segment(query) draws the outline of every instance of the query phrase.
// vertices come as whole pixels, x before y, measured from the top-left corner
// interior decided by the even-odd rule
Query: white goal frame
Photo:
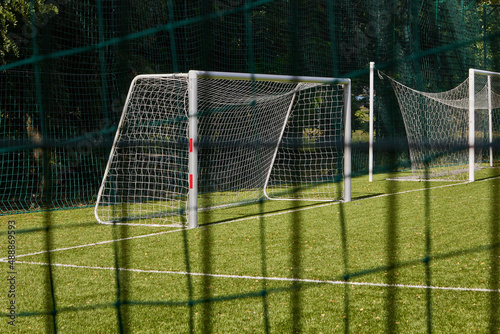
[[[488,76],[487,82],[488,106],[488,130],[489,152],[489,164],[492,168],[494,159],[493,152],[493,125],[492,112],[493,108],[492,101],[491,76],[495,76],[500,77],[500,73],[496,72],[470,68],[468,73],[469,85],[469,97],[468,128],[468,143],[469,147],[468,158],[468,181],[471,182],[475,181],[475,104],[475,75]],[[369,71],[369,156],[369,182],[373,182],[374,154],[373,144],[374,140],[374,95],[375,97],[374,73],[376,69],[375,62],[370,62]]]
[[[98,211],[105,184],[106,178],[110,170],[112,157],[115,151],[120,131],[123,126],[125,113],[130,102],[133,86],[136,81],[144,78],[167,77],[177,78],[182,77],[187,77],[188,85],[188,140],[189,144],[188,165],[189,188],[187,205],[188,219],[188,228],[194,228],[198,226],[198,213],[199,209],[198,200],[198,105],[198,79],[202,78],[259,81],[269,81],[299,83],[313,83],[337,85],[343,86],[343,97],[344,101],[343,114],[344,129],[343,134],[344,141],[343,146],[344,151],[343,164],[343,202],[351,202],[351,80],[347,78],[335,78],[304,76],[293,76],[223,72],[203,71],[192,70],[187,73],[181,74],[161,74],[136,76],[132,81],[115,137],[100,189],[98,194],[94,213],[98,222],[104,224],[118,224],[148,226],[159,226],[155,225],[136,224],[120,221],[111,221],[100,219]],[[269,179],[278,148],[277,146],[266,180],[266,185]],[[286,123],[291,111],[291,104],[287,113]],[[280,142],[283,135],[285,124],[280,135]],[[270,199],[265,190],[264,186],[264,196]]]

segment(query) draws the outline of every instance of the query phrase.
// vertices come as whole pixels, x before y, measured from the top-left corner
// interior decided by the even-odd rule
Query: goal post
[[[180,74],[140,75],[132,81],[95,205],[95,216],[99,223],[150,226],[168,225],[197,227],[199,211],[236,205],[264,199],[284,200],[351,201],[351,181],[350,143],[351,134],[350,79],[316,77],[195,71]]]
[[[189,85],[188,83],[189,117],[189,158],[188,162],[189,166],[189,184],[188,207],[188,220],[189,228],[194,228],[198,226],[198,148],[198,101],[197,97],[198,87],[198,76],[196,71],[190,71],[188,75]]]
[[[369,173],[369,182],[373,182],[374,153],[373,151],[374,137],[374,101],[375,91],[374,80],[375,62],[370,62],[369,67],[369,161],[368,165]]]
[[[469,69],[467,79],[456,87],[448,91],[440,92],[425,92],[416,90],[402,84],[379,71],[379,76],[389,81],[395,93],[402,114],[407,136],[413,176],[396,179],[421,180],[425,179],[434,180],[458,180],[471,182],[475,180],[475,171],[483,166],[483,163],[493,166],[494,157],[493,138],[498,127],[500,110],[500,73],[475,69]],[[370,95],[373,95],[374,85],[373,73],[375,69],[374,63],[370,63]],[[373,124],[373,116],[370,114],[370,123]],[[370,99],[371,108],[375,101]],[[370,142],[374,135],[370,132]],[[369,169],[373,168],[372,164]]]
[[[469,71],[469,181],[474,181],[475,179],[474,167],[475,147],[475,136],[473,131],[475,128],[475,110],[479,108],[487,110],[488,128],[487,132],[488,134],[488,156],[489,166],[493,167],[494,160],[493,143],[493,110],[500,108],[499,94],[500,82],[500,72],[495,72],[471,68]],[[484,77],[487,79],[479,82],[479,87],[485,87],[481,90],[478,89],[476,84],[477,80],[476,77]],[[479,98],[476,98],[476,94],[480,94]],[[493,84],[495,82],[495,87]]]

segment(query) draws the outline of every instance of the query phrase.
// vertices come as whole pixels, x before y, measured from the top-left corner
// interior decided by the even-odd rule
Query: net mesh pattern
[[[391,85],[375,85],[375,183],[364,183],[368,157],[367,97],[369,61],[403,84],[419,91],[445,92],[464,83],[469,68],[500,70],[500,7],[490,0],[119,0],[2,0],[0,6],[0,213],[4,229],[0,234],[4,273],[0,332],[203,332],[388,332],[497,332],[500,327],[500,250],[499,245],[500,185],[495,168],[481,171],[483,182],[434,190],[428,185],[382,182],[383,174],[396,175],[410,164],[406,126]],[[353,199],[380,195],[384,197],[334,206],[271,201],[227,210],[229,215],[200,214],[201,228],[192,230],[163,227],[151,234],[151,228],[97,225],[89,209],[54,211],[60,209],[94,206],[130,84],[138,74],[181,73],[194,70],[352,78],[353,163]],[[176,222],[184,221],[185,195],[173,196],[168,207],[153,198],[186,192],[187,154],[185,101],[179,97],[156,97],[151,87],[143,92],[160,104],[180,105],[177,112],[167,115],[145,100],[134,99],[136,113],[145,115],[129,132],[117,148],[124,160],[114,166],[100,213],[111,220],[147,213],[179,212]],[[286,157],[298,153],[297,143],[305,146],[300,153],[322,151],[330,130],[315,121],[310,113],[302,120],[309,130],[294,132],[286,129],[275,160],[276,168],[290,160],[292,170],[303,163]],[[426,141],[435,115],[423,110],[458,109],[446,112],[440,121],[446,123],[461,110],[461,96],[417,96],[402,89],[402,94],[416,100],[421,113],[431,117],[414,125]],[[296,178],[303,170],[287,174],[281,167],[270,176],[268,192],[276,197],[291,190],[291,198],[300,196]],[[203,196],[233,191],[231,181],[218,184],[216,178],[231,179],[221,173],[203,180]],[[315,158],[317,171],[338,168],[321,158]],[[14,268],[16,281],[15,312],[9,290]],[[494,136],[500,135],[500,114],[493,111]],[[269,140],[253,137],[249,141],[262,151]],[[256,181],[244,181],[248,189],[264,184],[260,173]],[[458,130],[447,128],[433,139],[456,135]],[[209,105],[204,112],[216,114],[225,108]],[[11,223],[16,222],[16,247],[12,246]],[[228,139],[212,151],[235,146]],[[429,159],[448,154],[439,148]],[[210,171],[210,161],[202,157],[200,163]],[[227,156],[220,167],[235,165]],[[291,112],[290,119],[299,118],[300,110]],[[249,157],[245,163],[262,168]],[[146,116],[148,108],[161,116]],[[8,324],[16,311],[15,327]],[[270,159],[267,151],[258,158]],[[237,142],[248,152],[245,141]],[[180,161],[176,170],[170,163]],[[263,98],[256,94],[248,100]]]
[[[468,179],[469,153],[469,105],[470,101],[469,90],[469,79],[451,90],[439,93],[422,92],[408,87],[386,76],[392,84],[401,109],[408,140],[413,178],[420,179],[464,180]],[[474,96],[475,168],[480,168],[486,157],[487,150],[483,150],[490,140],[489,135],[489,114],[497,115],[500,110],[500,102],[498,94],[498,76],[493,76],[489,84],[488,77],[483,75],[476,75],[474,82]]]
[[[173,217],[171,223],[178,224],[185,222],[184,211],[186,207],[188,187],[188,147],[187,132],[188,116],[186,112],[187,100],[187,79],[182,77],[168,78],[160,77],[156,78],[142,78],[135,81],[131,88],[129,100],[124,111],[102,187],[96,208],[96,212],[102,222],[118,222],[125,219],[164,217]]]
[[[282,142],[277,154],[270,178],[269,196],[279,198],[299,198],[323,200],[327,199],[336,200],[344,198],[342,194],[343,189],[341,181],[344,176],[343,170],[344,154],[343,139],[345,107],[343,86],[321,86],[313,88],[301,90],[297,95],[288,123],[284,130]]]
[[[198,137],[196,143],[198,151],[198,208],[201,210],[259,200],[265,197],[328,200],[342,200],[343,159],[344,86],[315,83],[199,78],[197,84],[197,111]],[[189,106],[186,74],[170,76],[141,77],[133,83],[116,138],[96,208],[99,219],[103,222],[119,222],[124,216],[126,220],[142,219],[141,224],[183,224],[186,220],[189,185],[188,158],[190,138],[188,138]]]

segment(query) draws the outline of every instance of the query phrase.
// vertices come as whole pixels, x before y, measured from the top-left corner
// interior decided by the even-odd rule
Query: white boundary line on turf
[[[302,208],[293,209],[285,211],[267,214],[241,218],[217,223],[213,223],[208,226],[202,224],[199,228],[205,228],[212,226],[238,222],[275,216],[324,207],[327,206],[340,204],[342,202],[331,202]],[[479,180],[472,182],[463,182],[433,187],[409,190],[390,194],[383,194],[371,197],[367,197],[360,199],[353,199],[352,202],[359,201],[404,194],[421,191],[451,187],[460,185],[471,184],[488,181],[500,178],[500,176]],[[74,249],[94,246],[116,242],[141,238],[171,233],[183,231],[183,228],[174,230],[159,232],[143,235],[125,238],[110,240],[75,246],[50,250],[50,252],[64,251]],[[47,253],[47,250],[37,252],[18,255],[16,255],[16,258]],[[5,262],[6,258],[0,258],[0,262]]]
[[[336,281],[311,279],[289,278],[240,275],[219,274],[191,273],[179,271],[170,271],[152,270],[132,269],[118,268],[118,270],[123,271],[142,273],[163,274],[205,277],[238,279],[257,280],[288,282],[313,283],[320,284],[345,285],[377,287],[392,287],[418,289],[445,290],[454,291],[477,292],[496,292],[500,293],[500,290],[480,288],[445,287],[416,285],[398,284],[373,283],[365,282]],[[60,264],[52,263],[51,266],[71,268],[81,269],[102,270],[117,270],[113,267],[101,267],[85,266],[66,264]],[[16,261],[17,263],[48,266],[48,263],[38,262]]]
[[[158,232],[153,233],[149,234],[130,237],[118,239],[104,241],[93,243],[62,248],[50,250],[50,252],[64,251],[69,250],[87,247],[95,246],[100,245],[129,240],[148,237],[153,236],[176,232],[183,230],[182,229],[174,230]],[[47,250],[43,250],[38,252],[22,254],[20,255],[16,255],[16,258],[42,254],[47,253]],[[0,262],[7,262],[8,258],[0,258]]]

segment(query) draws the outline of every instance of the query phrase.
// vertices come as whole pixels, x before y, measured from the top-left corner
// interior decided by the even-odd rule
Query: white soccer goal
[[[95,215],[99,223],[141,225],[176,225],[194,227],[198,225],[198,211],[266,199],[338,200],[351,201],[351,175],[350,79],[191,71],[185,74],[147,75],[137,76],[132,82],[117,131],[95,207]]]
[[[494,154],[492,144],[495,132],[493,129],[497,121],[500,110],[500,73],[470,69],[468,78],[461,84],[453,89],[445,92],[435,93],[422,92],[408,87],[385,75],[382,76],[391,83],[399,103],[403,118],[407,135],[413,176],[399,179],[416,180],[452,180],[475,181],[475,170],[481,168],[486,160],[493,166]],[[370,86],[372,91],[375,68],[372,63],[370,67]],[[373,157],[369,161],[370,180],[373,167]],[[370,120],[370,128],[374,127],[372,114]],[[373,143],[373,132],[370,132],[370,142]],[[370,155],[373,156],[373,148],[370,144]],[[369,103],[373,106],[373,97]]]

